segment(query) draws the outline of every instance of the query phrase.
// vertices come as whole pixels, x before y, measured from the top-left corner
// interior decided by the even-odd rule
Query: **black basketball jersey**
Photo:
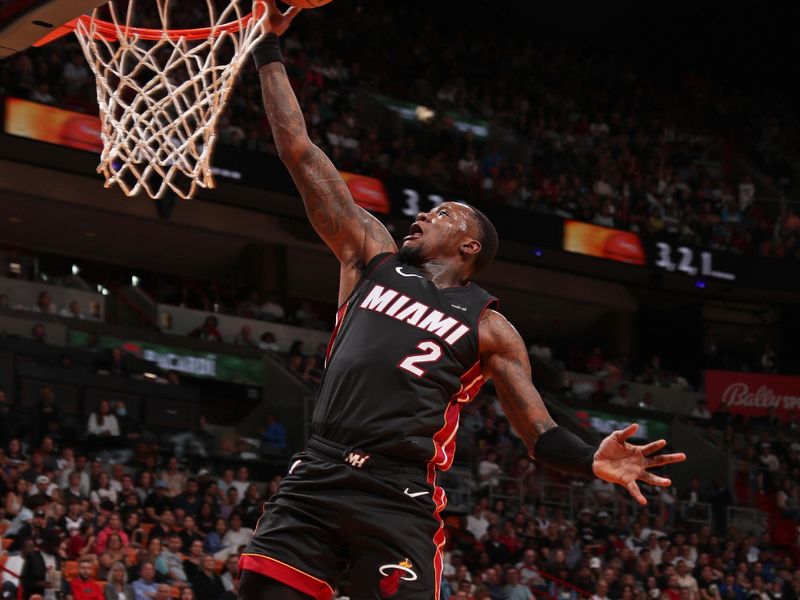
[[[475,397],[484,381],[480,368],[478,327],[481,313],[498,301],[475,284],[443,289],[438,288],[398,254],[382,254],[371,260],[350,297],[337,313],[336,325],[328,347],[325,371],[313,416],[313,429],[317,435],[340,444],[405,461],[428,462],[443,470],[452,465],[460,407]]]

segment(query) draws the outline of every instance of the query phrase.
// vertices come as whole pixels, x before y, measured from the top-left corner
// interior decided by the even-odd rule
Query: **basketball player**
[[[415,219],[399,250],[382,224],[356,205],[333,163],[308,139],[304,118],[282,64],[278,40],[298,11],[291,9],[282,15],[271,0],[268,4],[272,32],[255,53],[267,116],[281,157],[302,196],[311,224],[340,262],[339,309],[313,418],[314,435],[304,451],[294,456],[278,492],[269,501],[252,539],[241,559],[241,600],[329,600],[342,571],[349,570],[352,599],[438,600],[445,538],[439,514],[446,504],[443,490],[435,485],[436,472],[452,465],[459,409],[475,397],[484,381],[492,379],[507,417],[536,462],[572,475],[594,476],[622,485],[642,504],[646,502],[636,481],[667,487],[671,482],[647,469],[685,460],[684,454],[655,454],[667,444],[662,440],[638,447],[627,442],[638,426],[615,432],[594,448],[553,422],[533,384],[525,344],[513,326],[495,309],[496,299],[469,280],[493,259],[498,242],[494,227],[481,212],[463,203],[446,202]]]

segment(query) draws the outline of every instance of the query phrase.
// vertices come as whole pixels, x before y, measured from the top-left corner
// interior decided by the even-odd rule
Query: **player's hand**
[[[281,36],[288,28],[294,18],[300,13],[302,9],[292,5],[286,12],[282,13],[277,6],[275,0],[263,0],[267,11],[267,21],[266,25],[269,32]]]
[[[667,445],[663,439],[640,446],[631,444],[626,441],[635,434],[639,427],[635,422],[623,430],[615,431],[602,441],[594,457],[592,468],[595,475],[603,480],[622,485],[640,504],[645,505],[647,501],[641,492],[637,480],[652,485],[666,487],[671,485],[671,480],[651,473],[647,469],[684,461],[687,456],[683,453],[653,455]]]

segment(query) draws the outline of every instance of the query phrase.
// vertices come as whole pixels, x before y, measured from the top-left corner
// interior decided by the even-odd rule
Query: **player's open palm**
[[[633,436],[639,428],[635,423],[622,430],[615,431],[602,441],[595,455],[592,467],[596,476],[604,480],[621,485],[642,505],[648,502],[642,494],[637,481],[641,481],[651,485],[666,487],[671,485],[671,480],[651,473],[648,469],[682,461],[686,459],[685,453],[653,455],[666,446],[666,440],[659,440],[640,446],[629,443],[627,440]]]
[[[275,0],[263,0],[267,10],[267,28],[270,33],[280,36],[287,30],[292,21],[302,9],[295,6],[290,7],[286,12],[281,12],[277,6]]]

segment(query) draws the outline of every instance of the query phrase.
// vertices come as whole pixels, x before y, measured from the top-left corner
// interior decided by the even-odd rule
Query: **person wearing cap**
[[[144,509],[148,522],[154,522],[158,521],[161,514],[166,510],[171,509],[172,505],[172,500],[167,494],[167,483],[160,479],[155,482],[154,491],[147,497],[144,503]]]
[[[607,537],[613,530],[609,523],[610,519],[609,512],[602,510],[597,513],[597,518],[599,522],[594,525],[594,535],[599,540],[605,540]]]
[[[9,552],[14,552],[20,550],[26,540],[33,540],[37,548],[41,546],[47,534],[51,533],[51,529],[48,525],[48,520],[46,512],[44,509],[44,503],[40,503],[34,498],[30,498],[29,503],[34,507],[32,520],[21,527],[17,533],[13,543],[9,546]]]
[[[53,490],[56,486],[52,485],[49,477],[45,475],[39,475],[35,480],[35,485],[29,496],[35,496],[43,498],[46,502],[50,500]]]

